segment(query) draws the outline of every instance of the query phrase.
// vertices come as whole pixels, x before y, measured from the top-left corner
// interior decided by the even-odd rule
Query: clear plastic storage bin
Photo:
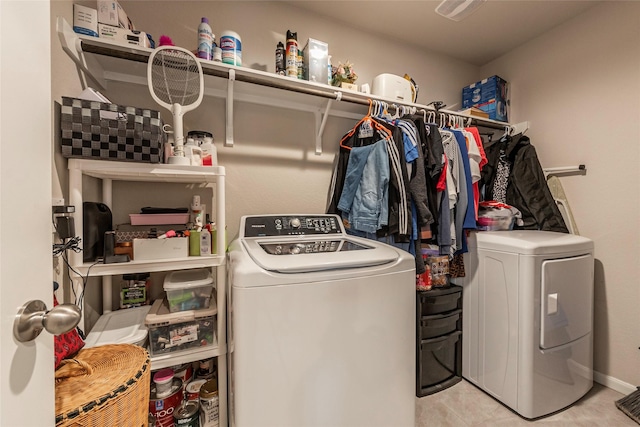
[[[145,319],[145,323],[149,332],[149,352],[153,356],[200,347],[214,345],[216,326],[216,320],[215,316],[217,312],[216,301],[215,297],[210,299],[210,305],[207,309],[185,311],[170,313],[166,299],[155,301]]]
[[[188,310],[200,310],[209,307],[211,297],[213,288],[213,279],[209,269],[195,269],[172,272],[165,277],[164,284],[164,289],[166,293],[170,312],[176,312]]]

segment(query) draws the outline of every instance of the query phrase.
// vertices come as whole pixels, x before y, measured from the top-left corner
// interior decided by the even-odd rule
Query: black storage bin
[[[461,377],[461,331],[455,331],[454,333],[436,338],[422,340],[419,345],[420,362],[418,368],[419,388],[416,393],[419,397],[431,394],[446,388],[460,381]]]
[[[62,97],[61,118],[61,149],[63,157],[72,158],[82,158],[121,161],[130,161],[152,163],[158,163],[162,161],[164,139],[163,124],[158,111],[95,101],[66,97]]]
[[[461,292],[462,288],[458,286],[452,286],[448,288],[433,289],[428,291],[418,291],[417,293],[419,308],[418,314],[421,316],[443,313],[460,308],[461,308]]]
[[[461,309],[458,309],[445,314],[441,314],[423,317],[420,321],[419,327],[421,340],[432,338],[436,338],[457,331],[461,330]]]
[[[462,361],[462,287],[452,285],[446,288],[438,288],[427,291],[417,291],[416,308],[416,396],[421,397],[443,390],[461,381]]]

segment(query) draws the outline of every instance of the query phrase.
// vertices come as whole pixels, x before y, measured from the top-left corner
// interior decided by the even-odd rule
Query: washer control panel
[[[251,216],[245,218],[244,237],[290,236],[299,235],[313,235],[344,234],[337,216],[331,215],[298,216],[268,215],[266,216]]]
[[[267,243],[260,243],[260,247],[266,252],[271,255],[286,255],[313,254],[331,252],[339,252],[370,249],[372,248],[365,246],[346,240],[315,240],[313,241],[285,242]]]

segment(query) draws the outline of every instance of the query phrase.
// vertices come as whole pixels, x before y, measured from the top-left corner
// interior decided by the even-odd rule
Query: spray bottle
[[[282,42],[278,42],[277,47],[275,53],[275,70],[276,74],[281,75],[285,75],[285,50],[284,46]]]
[[[202,17],[200,25],[198,27],[198,43],[197,54],[198,58],[200,58],[208,60],[212,60],[213,56],[213,44],[214,36],[208,20],[206,17]]]
[[[293,78],[298,78],[298,69],[297,65],[298,57],[298,50],[297,33],[287,30],[286,50],[286,54],[285,58],[286,62],[286,76]]]

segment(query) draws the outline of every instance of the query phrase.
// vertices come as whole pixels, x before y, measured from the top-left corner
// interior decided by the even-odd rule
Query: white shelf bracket
[[[233,115],[234,93],[235,71],[236,70],[230,69],[229,72],[227,87],[226,110],[226,133],[225,146],[232,147],[234,143],[233,126]]]
[[[323,116],[319,109],[314,113],[315,117],[316,131],[316,144],[315,155],[322,155],[322,138],[324,130],[329,114],[329,113],[333,100],[329,99],[325,108]],[[342,97],[342,92],[335,92],[336,101],[340,101]]]
[[[529,121],[525,121],[523,122],[517,123],[511,126],[511,135],[525,134],[526,132],[530,127],[530,123]]]
[[[88,87],[87,77],[91,79],[98,87],[98,89],[105,90],[106,88],[106,82],[92,73],[87,66],[85,57],[81,47],[81,40],[64,18],[58,16],[56,24],[56,29],[63,49],[84,75],[84,80],[81,82],[84,90]]]

